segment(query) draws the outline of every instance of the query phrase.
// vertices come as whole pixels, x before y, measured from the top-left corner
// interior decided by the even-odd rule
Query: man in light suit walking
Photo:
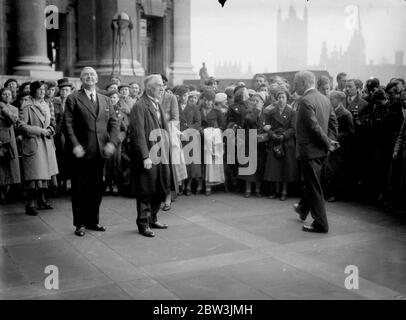
[[[303,178],[304,187],[302,197],[299,203],[294,205],[295,210],[303,221],[307,218],[309,212],[314,220],[310,226],[304,225],[302,230],[308,232],[327,233],[329,229],[323,193],[320,181],[321,171],[329,153],[335,150],[338,146],[336,139],[338,126],[336,117],[332,106],[329,99],[315,89],[315,76],[312,72],[306,71],[296,73],[294,81],[296,91],[301,97],[298,101],[296,128],[297,141],[296,148],[296,152],[299,165]]]
[[[68,96],[66,103],[64,119],[64,129],[66,138],[72,149],[74,156],[72,167],[72,199],[73,223],[76,228],[75,234],[79,236],[85,236],[85,229],[97,231],[105,231],[106,227],[99,225],[99,208],[102,200],[103,188],[103,176],[104,160],[114,154],[117,145],[119,128],[115,111],[110,105],[109,98],[96,92],[96,85],[99,77],[92,67],[84,67],[81,73],[82,89]]]

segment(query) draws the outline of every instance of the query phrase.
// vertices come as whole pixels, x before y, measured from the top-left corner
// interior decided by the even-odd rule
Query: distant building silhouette
[[[245,78],[249,78],[253,76],[252,68],[252,64],[249,64],[247,69],[244,73],[241,62],[238,63],[229,61],[223,61],[223,62],[215,64],[214,73],[216,78],[227,79],[232,79],[236,78],[240,79]]]
[[[299,19],[296,14],[296,11],[292,5],[290,5],[287,19],[282,20],[282,13],[280,8],[278,9],[277,26],[277,68],[278,72],[292,71],[304,69],[307,67],[307,53],[308,31],[308,15],[306,6],[304,9],[303,19]]]

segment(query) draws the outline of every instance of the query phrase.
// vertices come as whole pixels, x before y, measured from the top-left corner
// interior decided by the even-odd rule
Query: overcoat
[[[51,180],[51,177],[58,174],[58,168],[56,158],[54,141],[52,137],[46,137],[41,134],[41,130],[49,128],[53,131],[54,129],[50,127],[51,117],[48,103],[43,102],[46,106],[42,109],[36,100],[31,99],[23,104],[20,110],[20,116],[19,131],[22,132],[22,153],[23,159],[24,181]]]
[[[291,182],[298,179],[298,172],[296,156],[296,143],[295,134],[296,112],[288,105],[283,109],[282,113],[279,112],[279,108],[275,107],[267,113],[266,123],[271,125],[271,129],[268,133],[270,139],[268,145],[267,157],[264,178],[269,181],[282,182]],[[285,154],[282,158],[277,158],[273,151],[273,147],[281,143]],[[273,138],[274,134],[283,136],[283,141],[279,142]]]
[[[0,143],[8,143],[10,144],[14,154],[14,159],[9,160],[4,162],[0,161],[0,186],[15,184],[17,184],[21,182],[19,162],[18,154],[15,135],[14,127],[18,120],[18,115],[19,111],[15,106],[11,105],[7,105],[0,101]]]
[[[160,195],[164,198],[167,193],[170,192],[171,174],[169,163],[163,163],[153,164],[152,169],[148,170],[144,169],[143,161],[150,157],[151,148],[155,145],[157,141],[150,139],[150,135],[153,130],[162,129],[168,131],[168,126],[161,106],[159,105],[161,124],[159,122],[155,108],[150,98],[145,93],[135,104],[131,111],[129,129],[131,152],[131,185],[134,196],[143,196]],[[168,154],[169,156],[169,150],[162,150]]]

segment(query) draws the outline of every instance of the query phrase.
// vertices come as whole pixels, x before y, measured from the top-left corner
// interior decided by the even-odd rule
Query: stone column
[[[174,37],[174,55],[172,64],[170,66],[170,79],[173,85],[178,85],[183,83],[183,80],[190,79],[198,79],[197,74],[193,71],[193,67],[191,63],[191,0],[173,0]]]
[[[62,73],[53,71],[50,65],[50,61],[47,55],[47,38],[45,24],[44,25],[45,17],[46,0],[15,0],[16,19],[16,29],[18,49],[18,55],[16,65],[14,68],[14,74],[28,76],[33,78],[52,79],[62,77]]]

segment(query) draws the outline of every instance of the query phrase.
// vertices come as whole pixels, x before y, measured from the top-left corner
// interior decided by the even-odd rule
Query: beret
[[[226,101],[227,101],[227,94],[223,93],[217,93],[215,96],[214,102],[217,103],[222,103]]]

